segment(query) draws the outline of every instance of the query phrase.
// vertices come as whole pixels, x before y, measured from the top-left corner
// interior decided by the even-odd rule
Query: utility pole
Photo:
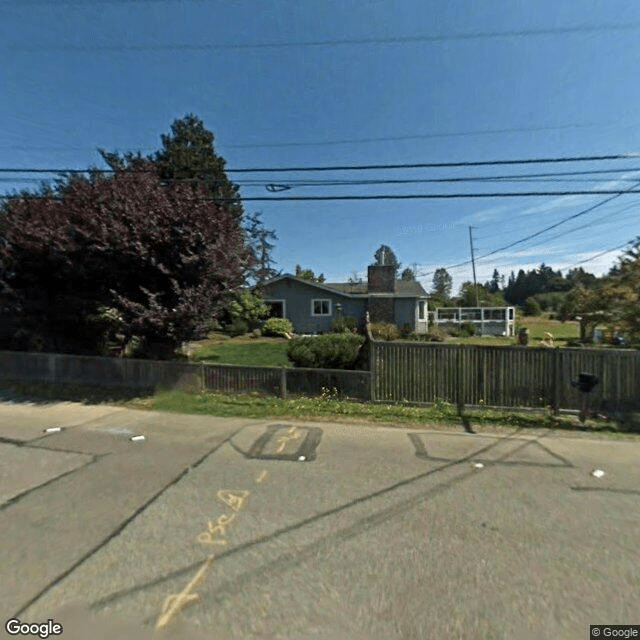
[[[478,291],[476,279],[476,275],[475,266],[473,246],[472,233],[472,226],[469,226],[470,245],[471,249],[471,255],[473,272],[473,276],[476,298],[476,307],[479,307],[478,295]]]

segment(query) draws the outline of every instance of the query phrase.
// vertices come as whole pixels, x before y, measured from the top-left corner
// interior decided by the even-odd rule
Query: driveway
[[[589,624],[637,624],[640,607],[640,442],[561,437],[551,432],[497,434],[295,421],[234,419],[139,411],[104,405],[0,403],[0,568],[0,601],[4,620],[48,625],[40,637],[55,637],[54,625],[62,625],[64,639],[98,636],[97,621],[107,637],[270,638],[423,639],[436,638],[589,638]]]

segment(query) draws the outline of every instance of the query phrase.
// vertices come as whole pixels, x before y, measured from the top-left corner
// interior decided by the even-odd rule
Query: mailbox
[[[598,383],[598,377],[594,374],[582,372],[579,375],[577,380],[572,380],[571,382],[572,386],[579,390],[581,392],[586,394],[591,392],[595,387]]]

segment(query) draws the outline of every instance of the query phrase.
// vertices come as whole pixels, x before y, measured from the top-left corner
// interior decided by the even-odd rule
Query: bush
[[[292,324],[288,319],[282,318],[269,318],[264,324],[262,328],[262,335],[266,336],[285,337],[285,334],[293,334],[293,328]]]
[[[539,316],[541,313],[541,307],[537,300],[531,297],[530,297],[525,300],[523,307],[523,314],[526,316]]]
[[[470,337],[475,335],[476,333],[476,326],[474,323],[468,322],[470,323],[462,323],[460,328],[462,334]]]
[[[413,333],[413,331],[410,324],[407,323],[406,322],[400,330],[400,333],[401,337],[406,339],[407,338]]]
[[[425,334],[415,334],[410,335],[408,339],[413,341],[424,342],[445,342],[446,334],[439,329],[435,327],[432,330]]]
[[[244,321],[248,325],[248,329],[254,330],[266,316],[270,313],[268,308],[260,296],[245,290],[238,292],[234,292],[228,299],[222,314],[224,324],[233,324],[238,320]]]
[[[298,338],[291,340],[287,348],[287,357],[298,367],[337,369],[348,369],[353,368],[358,357],[360,348],[364,343],[364,337],[345,333],[340,334],[327,334],[322,336]]]
[[[380,339],[389,341],[398,339],[400,334],[396,326],[392,324],[388,323],[371,323],[370,326],[371,332],[374,339]]]
[[[233,337],[234,337],[246,334],[249,330],[248,322],[238,318],[224,327],[224,332]]]
[[[356,319],[349,317],[340,317],[334,319],[331,324],[331,328],[330,329],[332,333],[356,333]]]
[[[223,327],[219,320],[215,318],[210,318],[206,323],[204,329],[206,334],[213,332],[221,331]]]

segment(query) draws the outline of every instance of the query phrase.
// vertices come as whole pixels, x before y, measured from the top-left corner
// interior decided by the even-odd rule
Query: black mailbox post
[[[582,393],[582,408],[580,416],[580,421],[585,422],[588,416],[588,397],[598,383],[599,380],[597,376],[591,373],[581,372],[577,379],[571,380],[571,385]]]

